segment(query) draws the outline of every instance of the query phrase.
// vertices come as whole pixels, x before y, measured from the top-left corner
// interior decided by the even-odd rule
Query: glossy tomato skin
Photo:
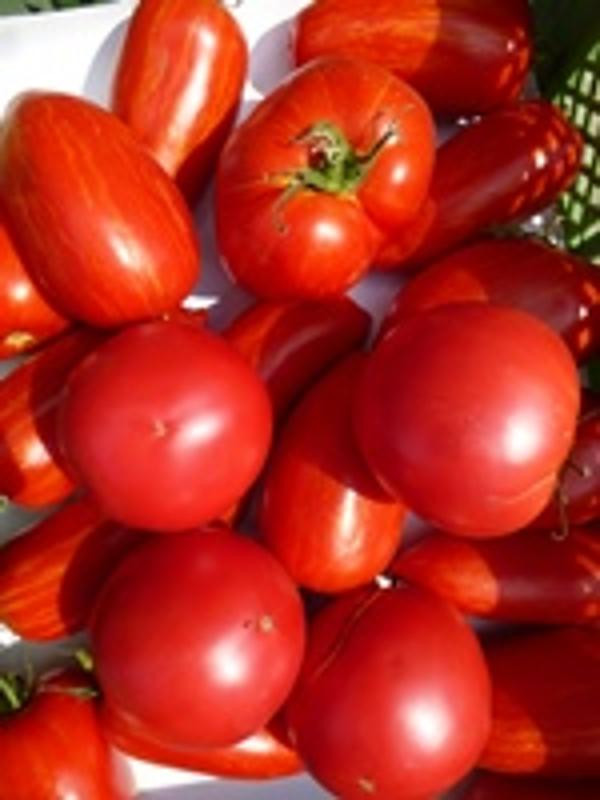
[[[529,8],[525,0],[511,0],[501,3],[490,0],[330,0],[316,0],[298,16],[295,38],[295,56],[298,64],[327,55],[343,55],[376,62],[386,67],[415,87],[438,113],[456,116],[483,113],[516,100],[527,76],[533,46]]]
[[[119,559],[142,540],[143,534],[127,530],[109,521],[86,499],[76,499],[0,548],[0,620],[22,638],[33,641],[56,640],[80,631],[84,628],[101,587]]]
[[[492,537],[518,530],[535,518],[555,490],[557,474],[572,445],[579,404],[579,384],[574,362],[562,340],[538,319],[515,309],[467,302],[429,310],[408,319],[379,343],[363,374],[355,402],[355,429],[360,447],[378,480],[420,516],[446,531],[477,537]]]
[[[91,698],[78,696],[72,692],[91,688],[85,677],[65,671],[44,675],[39,681],[29,702],[18,712],[0,717],[0,800],[105,800],[125,800],[134,796],[132,782],[126,764],[111,751],[98,725],[95,704]]]
[[[109,327],[162,314],[175,306],[189,293],[199,277],[199,246],[191,215],[177,189],[119,119],[85,99],[50,93],[27,93],[14,100],[7,113],[0,138],[0,205],[4,208],[6,223],[19,252],[34,279],[60,311],[95,326]]]
[[[427,193],[433,162],[433,126],[430,113],[418,94],[386,70],[375,65],[343,59],[328,59],[311,64],[293,74],[235,130],[221,154],[216,185],[216,230],[221,257],[235,280],[258,296],[274,299],[311,298],[341,294],[365,273],[383,239],[385,231],[394,230],[415,216]],[[340,176],[334,170],[331,159],[344,166]],[[355,159],[365,156],[368,168]],[[315,174],[325,183],[317,188]]]
[[[400,797],[407,799],[431,797],[451,786],[470,770],[484,746],[490,727],[490,684],[484,659],[475,635],[450,607],[425,590],[408,587],[380,591],[372,589],[345,596],[326,607],[313,622],[305,664],[287,711],[290,733],[308,770],[331,792],[348,800]]]
[[[492,679],[493,695],[491,735],[479,763],[485,768],[496,772],[573,777],[600,777],[600,740],[598,736],[598,720],[600,716],[600,684],[598,680],[600,665],[600,638],[596,629],[563,628],[539,633],[514,634],[491,642],[485,650]]]
[[[583,361],[598,349],[600,342],[600,276],[595,268],[576,256],[533,239],[498,239],[488,238],[454,251],[449,255],[433,263],[411,280],[396,297],[382,326],[384,333],[408,315],[426,309],[457,302],[482,301],[514,307],[537,316],[563,338],[577,361]]]
[[[243,360],[220,336],[187,324],[159,321],[130,327],[101,346],[70,377],[61,411],[61,429],[65,452],[72,468],[108,516],[130,527],[166,532],[188,529],[219,516],[247,490],[260,471],[270,443],[272,413],[263,383]]]
[[[236,318],[223,334],[229,342],[256,370],[267,386],[276,417],[281,418],[293,403],[314,380],[338,359],[365,343],[370,330],[371,316],[348,297],[317,301],[258,301]]]
[[[35,509],[62,501],[72,493],[74,484],[60,450],[57,428],[57,418],[61,393],[69,373],[102,339],[98,334],[84,329],[71,332],[49,344],[0,381],[0,493],[16,504]]]
[[[68,326],[69,322],[50,306],[33,283],[16,251],[5,225],[0,217],[0,283],[2,290],[0,297],[0,358],[9,358],[17,356],[32,349],[47,339],[58,334]]]
[[[108,706],[170,746],[180,747],[226,747],[254,733],[271,719],[290,691],[301,662],[304,646],[304,617],[299,594],[285,571],[263,547],[220,526],[214,529],[174,535],[149,541],[129,555],[111,576],[99,600],[90,629],[97,674]]]
[[[259,512],[259,528],[267,545],[298,584],[318,592],[340,592],[368,583],[387,566],[398,548],[406,512],[404,507],[381,488],[372,475],[354,441],[352,423],[352,399],[367,356],[357,354],[348,357],[318,382],[300,402],[281,433],[267,470]]]
[[[588,780],[564,780],[509,777],[492,773],[480,772],[464,794],[460,796],[461,800],[596,800],[600,794],[600,781]]]
[[[463,129],[438,149],[428,198],[416,223],[408,226],[395,240],[385,244],[377,256],[377,265],[386,268],[414,269],[443,254],[489,228],[526,218],[550,204],[571,184],[578,171],[582,152],[582,141],[578,132],[555,105],[543,100],[530,100],[492,113]]]
[[[195,198],[204,186],[235,116],[246,73],[248,54],[244,36],[235,19],[219,0],[145,0],[137,8],[129,25],[113,86],[112,109],[130,127],[147,149],[174,179],[189,198]]]
[[[460,538],[432,530],[412,546],[400,552],[389,569],[390,574],[429,589],[460,609],[465,614],[509,622],[553,624],[573,624],[597,622],[600,618],[600,534],[596,529],[571,529],[567,537],[559,537],[551,532],[523,531],[496,540],[486,541]]]

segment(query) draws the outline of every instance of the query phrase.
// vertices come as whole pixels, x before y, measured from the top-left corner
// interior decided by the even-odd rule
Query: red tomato
[[[598,630],[578,628],[564,628],[540,633],[514,634],[490,643],[486,649],[493,687],[492,731],[480,763],[486,769],[509,773],[537,773],[557,776],[600,777],[600,738],[598,734],[598,722],[600,718],[600,636]]]
[[[555,105],[542,100],[532,100],[490,114],[461,130],[438,150],[428,200],[421,211],[417,224],[407,226],[395,240],[384,245],[377,257],[377,265],[386,268],[408,268],[415,267],[450,250],[484,230],[527,217],[549,205],[571,184],[578,171],[582,152],[582,138]]]
[[[59,502],[69,496],[74,488],[72,480],[67,473],[57,436],[57,416],[60,395],[68,375],[75,365],[102,340],[97,334],[84,330],[77,330],[50,344],[0,381],[0,493],[16,504],[35,509]]]
[[[343,55],[373,61],[386,67],[418,89],[438,113],[455,115],[483,113],[512,101],[518,96],[527,75],[533,47],[530,14],[526,0],[367,0],[316,0],[298,18],[295,46],[296,59],[299,64],[324,55]]]
[[[83,630],[100,589],[118,559],[142,540],[142,534],[126,530],[106,520],[94,506],[84,499],[79,499],[56,512],[0,548],[0,620],[22,638],[39,641],[59,639]]]
[[[235,280],[257,295],[272,298],[315,297],[339,294],[364,275],[386,233],[414,217],[426,195],[432,170],[434,133],[430,113],[419,95],[382,67],[341,59],[331,59],[313,64],[295,73],[260,105],[232,135],[222,154],[217,177],[216,218],[218,244],[226,265]]]
[[[433,530],[410,548],[400,553],[389,569],[391,574],[434,591],[466,614],[505,621],[562,624],[600,621],[600,536],[598,530],[572,529],[568,537],[560,539],[546,532],[524,531],[493,541],[480,541],[461,539]]]
[[[112,105],[116,114],[128,124],[147,149],[190,197],[195,197],[204,186],[220,148],[233,122],[245,78],[247,63],[247,45],[238,24],[220,0],[143,0],[134,13],[130,23],[115,77]]]
[[[61,413],[62,433],[67,457],[84,485],[88,487],[106,515],[130,527],[161,531],[185,530],[218,516],[243,494],[257,476],[266,457],[271,435],[271,412],[267,392],[256,374],[224,340],[209,331],[174,322],[158,321],[131,327],[107,341],[70,376]]]
[[[351,412],[353,395],[366,357],[355,355],[346,359],[316,385],[303,399],[293,413],[278,442],[267,471],[259,514],[259,526],[266,543],[298,584],[319,592],[337,592],[368,583],[387,566],[397,549],[405,516],[405,508],[382,490],[373,477],[354,443]]]
[[[2,288],[0,295],[0,358],[10,358],[27,351],[66,328],[69,323],[52,308],[41,295],[24,268],[5,227],[0,219],[0,284]]]
[[[490,684],[485,662],[475,635],[451,608],[430,593],[420,589],[405,587],[383,591],[373,590],[347,596],[329,605],[315,620],[302,673],[288,707],[291,736],[309,771],[333,793],[344,800],[385,799],[422,800],[451,786],[470,770],[481,753],[490,728]]]
[[[30,93],[20,96],[9,108],[0,135],[0,200],[6,215],[6,224],[32,276],[62,312],[102,328],[159,315],[177,305],[193,287],[199,276],[199,249],[192,218],[176,188],[120,120],[84,99],[49,93]]]
[[[490,302],[519,308],[538,317],[562,336],[575,358],[581,362],[600,348],[600,274],[595,267],[568,253],[532,239],[485,239],[477,243],[455,251],[428,267],[408,283],[395,299],[384,323],[383,330],[388,330],[409,314],[449,303],[472,301]]]
[[[168,745],[186,747],[226,747],[256,732],[271,719],[289,693],[300,666],[304,644],[304,621],[301,600],[289,577],[268,552],[250,540],[223,528],[154,538],[126,557],[110,578],[100,598],[90,629],[97,673],[107,705]]]
[[[281,417],[301,394],[324,370],[341,357],[364,343],[369,333],[371,320],[370,315],[347,297],[318,301],[259,301],[238,316],[223,334],[229,342],[256,370],[267,386],[276,416]]]
[[[600,781],[570,781],[542,779],[508,777],[491,773],[480,772],[477,776],[464,795],[460,795],[460,800],[596,800],[600,795]]]
[[[579,383],[575,364],[562,340],[549,328],[530,315],[514,309],[477,303],[464,303],[432,309],[409,318],[381,341],[367,363],[357,394],[355,428],[362,451],[379,481],[416,513],[446,531],[479,537],[502,535],[522,528],[540,512],[554,491],[559,470],[572,445],[579,402]]]
[[[105,800],[125,800],[133,795],[129,774],[124,763],[111,751],[98,726],[94,702],[88,697],[83,697],[78,693],[91,689],[83,677],[65,672],[45,675],[36,683],[31,696],[18,711],[0,713],[0,800]],[[0,708],[4,707],[6,694],[0,691]]]

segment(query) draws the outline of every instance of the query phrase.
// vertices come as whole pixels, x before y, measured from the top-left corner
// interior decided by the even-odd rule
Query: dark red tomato
[[[525,0],[405,0],[316,0],[298,17],[295,46],[296,61],[302,63],[326,55],[343,55],[372,61],[386,67],[415,87],[438,113],[454,115],[483,113],[517,99],[526,78],[533,48],[529,8]]]
[[[316,62],[293,74],[238,127],[223,150],[217,176],[216,221],[219,249],[226,265],[234,279],[258,296],[273,298],[316,297],[339,294],[361,278],[374,258],[385,234],[413,218],[427,194],[433,162],[434,134],[430,113],[421,98],[407,85],[380,66],[341,59]]]
[[[69,380],[61,413],[62,433],[66,455],[84,485],[88,487],[106,515],[130,527],[167,532],[192,528],[219,515],[242,496],[257,476],[267,454],[271,433],[271,411],[268,397],[262,381],[226,341],[207,330],[176,322],[157,321],[131,327],[107,341],[77,368]]]
[[[481,541],[461,539],[433,530],[411,547],[399,554],[388,571],[393,575],[434,591],[466,614],[505,621],[560,624],[600,621],[600,534],[597,530],[573,529],[566,538],[559,538],[547,532],[523,531],[494,541]]]
[[[455,251],[430,266],[408,283],[395,299],[383,325],[383,331],[388,330],[411,313],[451,303],[471,301],[491,302],[522,309],[538,317],[562,336],[577,361],[586,359],[600,347],[600,274],[597,268],[570,254],[532,239],[485,239],[479,242]]]
[[[218,777],[249,780],[265,780],[292,775],[302,771],[303,766],[298,755],[286,739],[282,725],[279,719],[239,742],[227,747],[205,748],[180,748],[158,741],[155,735],[130,721],[114,710],[103,707],[101,720],[103,727],[110,741],[121,751],[139,759],[166,766],[200,772]]]
[[[192,217],[177,189],[121,121],[108,112],[83,99],[53,93],[29,93],[19,97],[10,105],[0,135],[0,203],[4,208],[8,228],[31,275],[63,313],[97,326],[108,327],[159,315],[177,305],[189,293],[199,277],[199,248]]]
[[[490,683],[484,659],[475,635],[452,609],[428,591],[407,587],[383,591],[371,590],[343,598],[329,605],[314,621],[305,664],[287,710],[292,740],[310,772],[331,792],[345,800],[385,799],[422,800],[450,787],[470,770],[480,755],[490,730]]]
[[[119,559],[142,540],[142,534],[126,530],[110,522],[87,500],[79,499],[63,508],[0,548],[0,620],[22,638],[38,641],[59,639],[77,632],[84,628],[101,587]]]
[[[494,771],[519,774],[536,773],[556,776],[587,777],[600,777],[600,738],[598,734],[600,715],[600,635],[598,629],[564,628],[540,633],[514,634],[490,643],[485,651],[492,678],[493,694],[492,731],[480,762],[481,766]]]
[[[4,692],[0,687],[0,800],[103,800],[124,800],[133,796],[132,783],[124,761],[110,750],[98,724],[94,701],[88,696],[82,696],[81,692],[87,693],[91,689],[84,677],[68,672],[48,674],[39,679],[22,708],[12,710],[7,700],[9,693],[17,706],[19,686],[12,687],[7,676],[2,679],[5,685]]]
[[[276,416],[282,417],[290,406],[317,377],[342,356],[364,344],[370,330],[371,316],[347,297],[318,301],[258,301],[234,320],[224,334],[225,338],[256,370],[267,386]]]
[[[319,592],[337,592],[368,583],[387,566],[397,549],[406,512],[403,506],[380,487],[371,474],[354,442],[352,426],[352,399],[367,356],[355,355],[346,359],[320,381],[302,400],[291,416],[279,439],[267,471],[259,514],[259,527],[266,543],[298,584]]]
[[[377,265],[386,268],[414,268],[450,250],[484,230],[528,217],[547,206],[571,184],[578,171],[582,152],[582,138],[556,106],[543,100],[531,100],[490,114],[461,130],[438,150],[428,200],[422,210],[417,224],[408,227],[392,242],[385,245],[377,256]]]
[[[600,795],[600,782],[591,780],[561,780],[539,779],[529,777],[523,778],[508,777],[491,773],[480,772],[464,794],[460,794],[460,800],[596,800]]]
[[[0,358],[11,358],[29,350],[65,329],[69,323],[52,308],[41,295],[24,268],[5,227],[0,219],[0,283],[2,290],[0,297]]]
[[[378,480],[416,513],[446,531],[479,537],[503,535],[523,527],[536,517],[554,492],[559,471],[573,442],[579,403],[579,382],[574,362],[562,340],[538,319],[517,309],[467,302],[432,309],[407,319],[379,343],[369,360],[360,383],[355,410],[355,428],[362,451]]]
[[[68,334],[47,346],[0,381],[0,493],[14,503],[34,509],[59,502],[70,495],[74,487],[61,455],[57,433],[57,416],[60,395],[69,373],[81,359],[100,343],[102,337],[85,330],[79,330]]]
[[[166,744],[177,747],[225,747],[241,740],[268,723],[286,698],[299,670],[304,648],[304,616],[299,594],[284,570],[266,550],[248,539],[223,528],[153,538],[125,558],[110,578],[100,598],[91,626],[92,643],[97,673],[107,705]]]
[[[220,0],[144,0],[137,8],[130,23],[115,77],[112,106],[116,114],[128,124],[147,149],[173,178],[188,197],[193,198],[203,187],[234,119],[245,77],[247,64],[247,45],[237,22]]]

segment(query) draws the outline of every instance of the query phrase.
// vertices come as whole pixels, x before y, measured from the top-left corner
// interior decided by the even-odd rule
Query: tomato
[[[270,443],[271,411],[266,390],[256,374],[222,338],[203,329],[175,322],[159,321],[133,326],[110,339],[80,364],[69,380],[61,410],[61,430],[66,454],[82,484],[88,487],[105,515],[131,527],[167,532],[185,530],[220,515],[247,490],[260,471]]]
[[[267,551],[248,539],[223,528],[153,538],[125,558],[110,577],[99,600],[90,629],[98,678],[108,706],[170,745],[185,747],[226,747],[254,733],[271,719],[289,693],[300,666],[304,645],[304,619],[300,597],[289,577]]]
[[[342,59],[329,59],[310,65],[292,75],[272,94],[264,100],[231,136],[222,153],[217,174],[216,197],[216,224],[218,245],[226,266],[235,281],[258,296],[271,298],[318,297],[339,294],[361,278],[372,261],[385,233],[414,218],[428,191],[433,159],[434,131],[430,113],[421,98],[407,85],[379,66]]]
[[[62,501],[72,493],[74,486],[61,453],[57,433],[57,416],[60,395],[68,375],[75,365],[101,341],[101,336],[86,330],[76,330],[49,344],[0,381],[0,493],[16,504],[35,509]]]
[[[298,773],[303,769],[299,756],[286,739],[279,718],[237,743],[226,747],[190,749],[172,746],[159,741],[152,734],[119,715],[114,709],[104,708],[102,716],[103,727],[111,742],[121,751],[137,758],[166,766],[200,772],[214,776],[245,780],[265,780],[284,777]]]
[[[406,226],[404,231],[381,249],[377,257],[377,265],[386,268],[414,268],[450,250],[484,230],[528,217],[549,205],[570,185],[578,172],[582,150],[582,138],[556,106],[543,100],[531,100],[492,113],[464,128],[439,148],[428,199],[416,224]]]
[[[22,638],[39,641],[59,639],[83,630],[101,587],[119,559],[142,540],[142,534],[126,530],[106,520],[100,512],[84,498],[65,506],[0,548],[0,620]]]
[[[16,356],[29,350],[65,329],[70,322],[62,317],[47,303],[31,280],[15,249],[7,230],[0,219],[0,283],[2,290],[0,297],[0,358],[8,358]]]
[[[356,397],[355,428],[361,449],[378,480],[416,513],[440,528],[454,533],[482,537],[502,535],[522,528],[540,512],[554,491],[559,470],[573,442],[579,402],[579,382],[574,362],[562,340],[538,319],[515,309],[476,303],[464,303],[435,308],[407,319],[379,343],[364,371]]]
[[[477,776],[464,795],[461,795],[461,800],[596,800],[600,795],[600,782],[590,780],[570,781],[528,778],[519,778],[502,776],[497,774],[481,772]]]
[[[96,326],[109,327],[161,314],[175,306],[189,293],[199,277],[199,248],[193,220],[176,188],[120,120],[84,99],[51,93],[24,93],[9,107],[0,135],[0,203],[4,208],[7,226],[30,273],[61,312]]]
[[[341,357],[364,343],[369,333],[371,320],[370,315],[347,297],[316,301],[258,301],[236,318],[223,334],[229,342],[257,371],[267,386],[276,416],[281,417],[304,390],[329,366]]]
[[[490,302],[519,308],[538,317],[562,336],[577,361],[585,360],[600,347],[600,276],[596,268],[573,255],[532,239],[493,239],[489,238],[462,248],[435,262],[408,283],[395,299],[382,328],[387,331],[408,314],[449,303],[472,301]]]
[[[130,777],[124,762],[111,751],[98,725],[93,701],[80,693],[90,691],[89,683],[81,676],[66,671],[46,674],[36,682],[31,695],[18,710],[10,711],[6,702],[6,693],[0,690],[0,800],[113,800],[125,800],[133,795]],[[15,686],[11,694],[18,700],[19,690]],[[12,682],[6,676],[2,680],[11,687]]]
[[[402,798],[422,800],[455,784],[475,763],[485,743],[490,727],[490,684],[485,662],[475,635],[450,607],[428,592],[416,588],[405,587],[387,590],[368,590],[356,595],[347,595],[328,606],[314,621],[304,666],[287,711],[292,740],[310,772],[332,793],[347,800]]]
[[[559,538],[547,532],[523,531],[497,540],[483,541],[461,539],[436,531],[430,531],[414,545],[399,554],[389,570],[391,574],[434,591],[466,614],[513,622],[565,624],[600,621],[600,536],[597,530],[571,529],[568,538]]]
[[[344,55],[376,62],[388,68],[415,87],[438,113],[453,115],[484,113],[516,99],[525,83],[533,48],[530,15],[526,0],[432,0],[316,0],[298,16],[294,53],[299,64],[324,55]]]
[[[405,516],[405,508],[381,489],[371,474],[353,440],[352,419],[352,399],[366,357],[357,354],[347,358],[317,384],[300,402],[281,434],[267,471],[259,514],[259,527],[265,542],[298,584],[319,592],[339,592],[370,582],[390,561],[397,549]]]
[[[600,777],[600,739],[598,735],[598,721],[600,717],[600,636],[598,630],[578,628],[564,628],[540,633],[513,634],[487,645],[486,654],[492,678],[493,694],[492,731],[480,762],[483,767],[495,771],[520,774],[535,773],[557,776]]]
[[[113,89],[112,107],[116,114],[127,123],[148,150],[192,199],[204,186],[220,148],[233,122],[245,78],[248,57],[245,39],[235,19],[220,0],[144,0],[136,9],[131,20],[118,64]]]

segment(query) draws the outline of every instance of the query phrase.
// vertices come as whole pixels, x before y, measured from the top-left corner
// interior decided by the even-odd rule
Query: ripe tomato
[[[125,558],[110,577],[99,600],[90,629],[98,677],[108,706],[168,745],[186,747],[221,747],[230,745],[256,732],[271,719],[289,693],[300,666],[304,644],[304,621],[301,600],[288,575],[266,550],[248,539],[222,528],[151,539]]]
[[[556,106],[543,100],[531,100],[490,114],[463,129],[439,148],[428,198],[415,225],[408,225],[396,238],[383,246],[377,257],[377,265],[386,268],[414,268],[448,251],[486,229],[528,217],[549,205],[571,184],[578,171],[582,152],[581,136]]]
[[[121,121],[108,112],[83,99],[53,93],[28,93],[14,100],[8,111],[0,134],[0,204],[4,208],[7,226],[30,273],[61,312],[100,327],[116,326],[126,322],[159,315],[177,305],[193,287],[199,276],[199,249],[192,218],[176,188]]]
[[[600,275],[596,268],[573,255],[531,239],[484,239],[476,243],[457,250],[428,267],[408,283],[395,299],[382,328],[387,331],[410,313],[451,303],[471,301],[489,302],[519,308],[538,317],[562,336],[577,361],[585,360],[600,347]]]
[[[8,358],[16,356],[29,350],[66,328],[69,323],[54,310],[41,295],[29,276],[15,249],[6,227],[0,219],[0,284],[2,288],[0,295],[0,358]]]
[[[447,789],[469,771],[479,757],[490,730],[490,682],[484,659],[475,635],[450,607],[423,589],[404,587],[382,591],[368,590],[346,596],[329,605],[314,621],[304,668],[287,708],[291,737],[310,772],[337,797],[352,800],[402,798],[406,800],[420,800]]]
[[[344,55],[376,62],[388,68],[419,90],[438,113],[454,115],[483,113],[516,99],[526,79],[533,48],[530,15],[526,0],[414,0],[315,0],[298,18],[295,46],[296,61],[302,63],[326,55]]]
[[[234,131],[222,153],[217,176],[216,221],[219,248],[227,268],[236,281],[259,296],[274,298],[315,297],[340,294],[366,272],[385,234],[414,217],[426,195],[432,170],[434,142],[431,116],[423,101],[410,87],[379,66],[342,59],[329,59],[312,64],[294,74],[255,109],[251,116]]]
[[[522,528],[540,512],[554,491],[559,470],[572,445],[579,402],[579,383],[575,364],[562,340],[549,328],[530,315],[514,309],[477,303],[464,303],[429,310],[408,319],[381,341],[369,360],[360,382],[355,410],[355,428],[362,451],[379,481],[418,514],[444,530],[479,537],[502,535]]]
[[[431,531],[411,547],[400,553],[389,569],[391,574],[434,591],[466,614],[512,622],[571,624],[600,621],[600,536],[598,530],[572,529],[568,537],[559,539],[547,532],[523,531],[497,540],[481,541],[462,539],[436,531]]]
[[[508,777],[491,773],[480,772],[464,794],[460,796],[460,800],[596,800],[600,795],[600,781],[586,780],[557,780]]]
[[[597,629],[563,628],[539,633],[513,634],[490,643],[485,650],[492,678],[493,694],[492,731],[480,762],[483,767],[495,771],[520,774],[535,773],[557,776],[586,777],[600,777],[600,738],[597,733],[600,716],[600,636]]]
[[[324,370],[342,356],[363,344],[369,334],[371,319],[369,314],[347,297],[316,301],[259,301],[238,316],[223,334],[229,342],[256,370],[267,386],[276,417],[282,417],[289,407]]]
[[[81,691],[89,691],[90,687],[85,677],[69,672],[45,674],[36,684],[21,708],[10,710],[2,700],[7,694],[0,692],[0,800],[117,800],[125,800],[133,795],[129,773],[123,761],[111,751],[99,727],[94,703],[89,697],[81,696]],[[19,692],[16,686],[12,693],[17,700]]]
[[[80,364],[69,380],[61,412],[61,425],[66,455],[84,485],[88,487],[107,516],[131,527],[161,531],[185,530],[220,515],[247,490],[260,471],[268,449],[271,432],[271,411],[266,390],[256,374],[223,339],[208,331],[175,322],[159,321],[133,326],[110,339]]]
[[[22,638],[39,641],[59,639],[80,631],[84,628],[101,587],[119,559],[142,540],[142,534],[124,529],[108,520],[87,500],[78,498],[0,548],[0,620]]]
[[[267,470],[259,516],[259,526],[266,543],[298,584],[319,592],[339,592],[367,583],[385,568],[397,550],[405,515],[405,508],[381,489],[371,474],[353,440],[351,408],[353,396],[366,357],[357,354],[346,359],[327,375],[302,399],[283,431]]]
[[[247,45],[238,24],[220,0],[143,0],[133,14],[118,65],[113,90],[112,106],[116,114],[127,123],[148,150],[190,198],[195,197],[204,186],[220,148],[233,122],[245,77],[247,62]]]

